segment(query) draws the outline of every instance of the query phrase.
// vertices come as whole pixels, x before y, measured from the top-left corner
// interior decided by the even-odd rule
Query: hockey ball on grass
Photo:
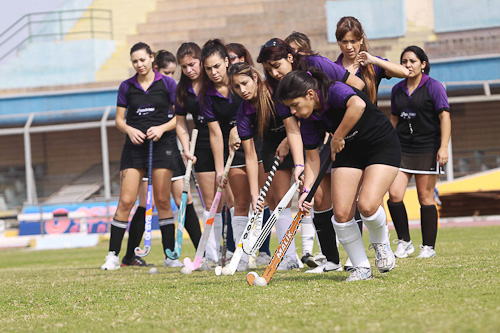
[[[267,280],[263,277],[257,277],[254,282],[254,286],[261,286],[259,287],[267,286]]]
[[[232,273],[230,268],[226,266],[227,267],[222,268],[221,273],[224,275],[233,275],[230,273]]]
[[[219,276],[220,274],[221,276],[222,270],[223,268],[220,266],[216,266],[214,272],[215,270],[215,275]]]
[[[192,274],[192,270],[189,267],[185,266],[183,268],[182,266],[181,273],[184,274]]]
[[[149,274],[158,274],[158,269],[155,267],[153,267],[149,269]]]

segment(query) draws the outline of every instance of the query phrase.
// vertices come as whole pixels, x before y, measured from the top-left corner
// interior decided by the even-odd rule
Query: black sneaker
[[[301,261],[301,262],[305,264],[307,262],[308,258],[312,257],[313,256],[309,253],[306,253],[302,256]]]
[[[121,264],[122,267],[127,266],[153,266],[153,264],[148,264],[141,258],[137,256],[135,256],[130,259],[128,259],[125,257],[123,257]]]

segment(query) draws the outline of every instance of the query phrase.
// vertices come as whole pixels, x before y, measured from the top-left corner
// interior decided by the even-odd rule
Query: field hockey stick
[[[235,154],[235,150],[231,150],[227,161],[225,167],[222,177],[221,182],[218,187],[207,219],[205,225],[203,233],[196,252],[195,257],[193,262],[187,257],[183,260],[185,266],[193,270],[197,269],[201,264],[205,251],[208,240],[214,221],[215,216],[219,205],[222,194],[223,189],[222,185],[227,177]]]
[[[262,276],[268,285],[279,265],[283,259],[298,229],[302,219],[305,214],[303,210],[299,210],[299,211],[290,225]],[[323,164],[317,177],[310,191],[304,201],[309,203],[312,199],[323,178],[331,164],[331,152],[330,150],[327,160]],[[253,285],[258,276],[256,272],[250,272],[246,277],[247,282],[249,285]],[[331,139],[329,138],[327,145]]]
[[[173,260],[179,258],[182,249],[183,237],[184,226],[185,222],[186,208],[188,196],[189,187],[190,183],[190,177],[192,169],[193,161],[189,158],[186,168],[180,206],[178,211],[177,232],[175,247],[173,253],[168,247],[165,251],[167,257]],[[198,129],[193,129],[191,138],[190,149],[190,154],[193,155],[194,153],[198,133]]]
[[[203,207],[203,209],[207,209],[206,208],[203,198],[198,181],[194,171],[192,169],[191,172],[191,176],[196,187],[199,195],[199,198]]]
[[[219,260],[219,266],[224,266],[225,264],[227,252],[227,240],[228,226],[229,220],[228,216],[230,215],[230,210],[227,205],[226,207],[225,205],[225,215],[223,231],[222,237],[223,239],[223,245],[220,253]]]
[[[227,275],[234,275],[235,272],[243,254],[243,243],[249,236],[252,230],[253,223],[260,217],[261,219],[263,214],[260,209],[257,209],[252,215],[246,225],[243,233],[240,238],[239,242],[236,247],[230,262],[228,266],[223,269],[222,274]],[[264,186],[260,192],[259,197],[257,202],[257,206],[264,201],[271,183],[278,167],[280,162],[279,156],[277,156],[274,161],[272,168]]]
[[[152,194],[152,179],[153,157],[153,142],[152,138],[149,142],[148,172],[148,182],[146,203],[145,222],[144,247],[144,250],[137,246],[134,250],[135,254],[140,257],[144,257],[148,255],[150,251],[151,247],[151,232],[153,211]]]

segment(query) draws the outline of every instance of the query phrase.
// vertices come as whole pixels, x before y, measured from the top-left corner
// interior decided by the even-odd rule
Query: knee
[[[357,206],[360,213],[362,215],[366,217],[368,217],[374,215],[377,211],[380,205],[377,203],[367,202],[363,201],[359,201]]]
[[[426,192],[424,193],[418,193],[418,199],[421,206],[432,205],[434,205],[433,191],[428,193]]]
[[[130,197],[121,197],[119,201],[119,209],[125,211],[132,211],[130,210],[134,207],[136,200]]]
[[[346,210],[345,211],[341,210],[335,210],[333,218],[337,223],[344,223],[349,221],[350,219],[350,212]]]
[[[160,196],[162,197],[155,197],[155,203],[158,208],[163,210],[167,210],[171,209],[171,205],[170,198],[165,196]]]
[[[246,200],[235,200],[234,208],[235,210],[235,216],[245,215],[248,214],[248,210],[250,205],[250,200],[244,199]]]

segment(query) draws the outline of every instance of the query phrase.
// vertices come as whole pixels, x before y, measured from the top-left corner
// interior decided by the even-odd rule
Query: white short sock
[[[205,257],[210,260],[214,260],[214,261],[218,262],[219,255],[220,245],[222,234],[222,213],[216,213],[207,245],[205,251]]]
[[[340,243],[342,244],[348,256],[351,260],[353,264],[353,267],[364,267],[369,268],[370,264],[368,260],[359,228],[354,218],[346,223],[337,223],[332,216],[332,222]]]
[[[238,245],[240,239],[244,231],[245,227],[249,220],[248,216],[234,216],[233,220],[232,218],[233,238],[236,246],[237,245]],[[248,262],[248,255],[243,252],[241,259],[242,262]]]
[[[388,235],[386,221],[386,216],[384,208],[380,205],[376,213],[369,217],[366,217],[360,214],[364,224],[365,224],[369,232],[369,239],[370,243],[384,243],[388,242]]]
[[[282,213],[276,223],[276,230],[278,238],[279,239],[280,243],[283,238],[292,222],[292,219],[291,208],[286,208]],[[291,243],[286,253],[286,256],[289,257],[295,261],[296,261],[297,254],[296,256],[295,238]]]
[[[301,222],[301,226],[302,248],[302,255],[305,255],[306,253],[313,254],[314,240],[316,234],[316,230],[311,216],[304,216]]]

